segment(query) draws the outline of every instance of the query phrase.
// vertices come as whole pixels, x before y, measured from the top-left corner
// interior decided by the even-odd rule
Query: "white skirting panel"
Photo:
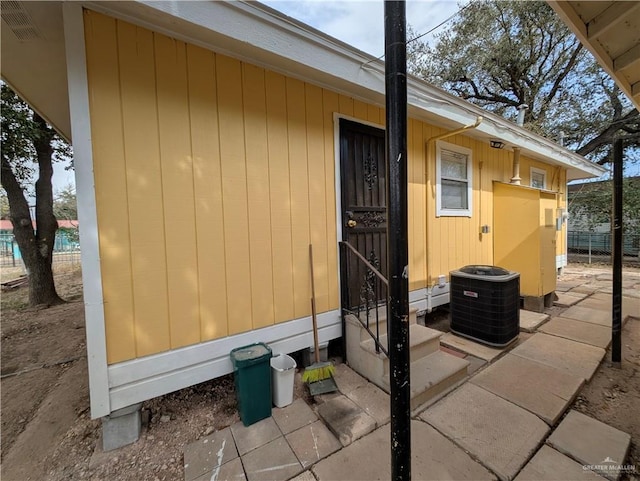
[[[566,254],[562,254],[564,255],[557,255],[556,258],[556,269],[563,268],[561,267],[566,267],[568,263]]]
[[[424,288],[409,292],[409,302],[411,308],[417,308],[419,312],[423,311],[430,312],[436,307],[450,303],[450,287],[449,282],[441,286],[437,285],[429,288]]]
[[[230,350],[257,342],[263,342],[270,346],[274,354],[294,352],[313,345],[312,323],[311,316],[244,333],[112,365],[108,369],[110,408],[112,412],[118,409],[231,373],[233,368],[230,358]],[[342,331],[339,309],[318,315],[319,339],[321,343],[341,337]]]

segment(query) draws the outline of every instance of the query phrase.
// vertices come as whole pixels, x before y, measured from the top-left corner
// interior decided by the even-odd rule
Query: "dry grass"
[[[59,296],[68,301],[76,301],[82,299],[82,286],[81,267],[79,263],[65,263],[54,263],[54,280]],[[3,291],[0,295],[0,311],[5,312],[8,310],[20,310],[28,307],[28,299],[29,293],[27,285],[8,291]],[[24,269],[21,267],[2,268],[0,272],[0,277],[3,282],[14,279],[24,275]]]

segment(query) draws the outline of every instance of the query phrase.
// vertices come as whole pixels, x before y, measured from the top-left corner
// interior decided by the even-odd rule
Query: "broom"
[[[309,252],[311,279],[311,305],[313,326],[315,363],[306,368],[302,376],[302,381],[310,384],[332,378],[335,371],[335,368],[331,362],[320,362],[319,346],[316,311],[315,296],[314,274],[313,267],[313,253],[312,246],[310,243],[309,248]]]

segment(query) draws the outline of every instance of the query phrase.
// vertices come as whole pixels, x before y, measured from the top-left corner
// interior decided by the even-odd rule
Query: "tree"
[[[1,180],[9,201],[9,217],[13,226],[13,233],[20,250],[29,278],[29,302],[31,306],[42,305],[52,305],[64,302],[56,292],[52,269],[52,258],[55,235],[58,225],[53,212],[53,190],[52,186],[53,162],[62,159],[69,154],[69,147],[46,122],[12,91],[4,82],[1,87],[1,138],[2,142],[1,163]],[[31,193],[30,185],[36,172],[38,176],[35,182],[35,219],[32,219],[27,199]]]
[[[467,100],[508,119],[515,120],[518,106],[524,104],[529,107],[525,115],[525,127],[550,138],[557,140],[561,131],[565,133],[564,145],[602,164],[611,161],[611,144],[615,136],[623,133],[632,138],[627,143],[637,149],[628,149],[629,157],[636,161],[639,156],[637,148],[640,144],[640,115],[615,84],[545,2],[539,1],[520,2],[493,0],[480,0],[470,4],[460,12],[450,29],[437,36],[434,47],[418,41],[409,45],[408,55],[412,73]]]
[[[6,193],[3,189],[0,189],[0,219],[5,220],[5,219],[9,219],[9,204],[8,199]]]
[[[67,226],[59,227],[58,233],[66,238],[68,242],[79,245],[79,235],[77,219],[77,206],[75,189],[73,185],[70,184],[66,186],[55,195],[53,203],[53,211],[57,219],[71,221],[73,227]]]
[[[55,195],[53,203],[53,211],[57,219],[77,220],[77,206],[75,189],[73,185],[69,184],[62,189]]]
[[[611,203],[613,187],[613,182],[610,180],[597,182],[588,182],[575,186],[570,186],[569,199],[569,211],[573,224],[577,229],[592,232],[599,226],[603,224],[610,224],[612,216],[612,207]],[[623,233],[629,235],[640,235],[640,177],[628,177],[623,180]]]

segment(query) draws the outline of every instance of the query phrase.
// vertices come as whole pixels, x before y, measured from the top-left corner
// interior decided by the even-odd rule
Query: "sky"
[[[384,13],[383,0],[359,0],[333,1],[313,0],[301,1],[279,0],[263,0],[263,3],[283,13],[341,40],[346,43],[377,57],[384,53]],[[408,0],[406,5],[407,23],[412,26],[415,31],[422,33],[431,29],[456,12],[459,8],[457,0]],[[442,31],[446,25],[437,29],[434,33]],[[464,5],[468,2],[461,0]]]

